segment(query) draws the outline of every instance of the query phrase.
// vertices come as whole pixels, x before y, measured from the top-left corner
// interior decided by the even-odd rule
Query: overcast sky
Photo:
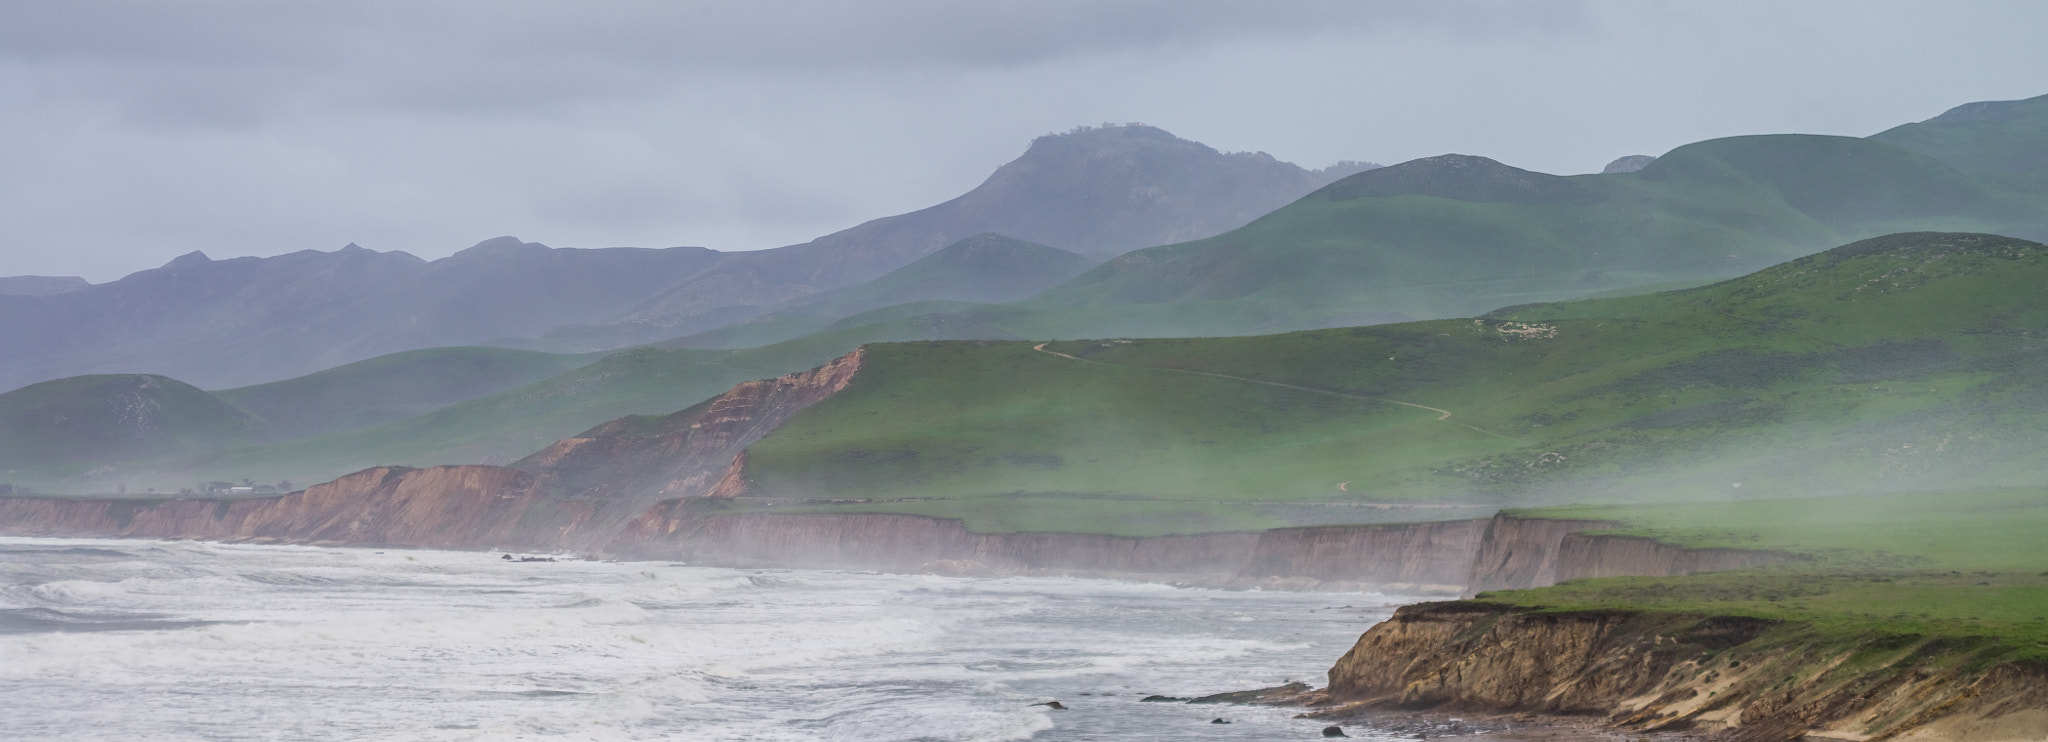
[[[614,2],[72,1],[8,4],[0,30],[0,274],[81,275],[104,282],[196,249],[218,258],[360,245],[436,258],[502,233],[564,247],[700,245],[733,251],[795,243],[869,219],[928,206],[968,190],[1039,135],[1107,121],[1143,121],[1226,151],[1261,150],[1311,168],[1348,158],[1390,163],[1448,152],[1486,155],[1520,167],[1565,174],[1597,171],[1609,159],[1719,136],[1777,131],[1866,135],[1968,102],[2048,94],[2048,2],[1802,2],[1199,2],[1172,0]]]

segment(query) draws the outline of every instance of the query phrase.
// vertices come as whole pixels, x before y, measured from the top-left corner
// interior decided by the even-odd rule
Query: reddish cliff
[[[8,535],[67,536],[103,536],[301,543],[334,545],[375,544],[479,548],[521,545],[531,535],[518,532],[521,520],[539,499],[530,474],[500,467],[452,466],[421,469],[383,467],[366,470],[299,492],[277,497],[227,500],[95,500],[52,498],[0,498],[0,527]]]
[[[594,550],[616,539],[632,519],[664,499],[735,494],[744,449],[804,408],[844,388],[858,370],[865,353],[859,350],[816,369],[769,380],[748,382],[692,408],[668,416],[623,418],[560,442],[511,467],[453,466],[419,469],[380,466],[281,497],[228,500],[203,499],[123,500],[55,498],[0,498],[0,534],[177,538],[327,544],[382,544],[466,548],[530,548]]]

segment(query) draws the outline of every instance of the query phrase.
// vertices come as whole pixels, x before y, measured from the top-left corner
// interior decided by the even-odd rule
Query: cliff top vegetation
[[[1997,651],[2048,663],[2048,554],[2042,534],[2048,533],[2048,489],[2035,487],[1862,496],[1635,505],[1575,506],[1512,511],[1518,517],[1615,520],[1623,525],[1607,534],[1645,537],[1688,548],[1768,549],[1800,554],[1808,559],[1769,567],[1678,577],[1585,579],[1541,589],[1482,593],[1479,600],[1550,610],[1629,610],[1746,616],[1799,623],[1823,634],[1843,637],[1906,636],[2000,645]]]

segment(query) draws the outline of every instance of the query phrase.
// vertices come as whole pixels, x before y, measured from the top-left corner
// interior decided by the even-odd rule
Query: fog
[[[1391,163],[1455,150],[1553,173],[1595,172],[1610,159],[1716,136],[1787,131],[1865,135],[1969,101],[2037,96],[2048,53],[2035,39],[2048,11],[2034,3],[1855,3],[1429,2],[1179,3],[1123,2],[779,4],[615,3],[599,11],[564,3],[344,3],[310,7],[241,2],[80,2],[13,8],[0,36],[0,274],[80,275],[103,282],[198,248],[217,258],[360,245],[436,258],[500,233],[566,247],[701,245],[724,249],[772,248],[963,193],[1041,134],[1104,121],[1144,121],[1227,151],[1259,150],[1313,168],[1346,158]]]

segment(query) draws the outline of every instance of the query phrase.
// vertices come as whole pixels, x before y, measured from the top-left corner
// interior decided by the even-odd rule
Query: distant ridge
[[[2048,94],[2023,100],[1978,102],[1963,104],[1926,121],[1898,126],[1875,135],[1871,139],[1888,142],[1929,155],[1964,172],[2009,175],[2048,168]]]
[[[1447,154],[1414,160],[1349,176],[1319,191],[1318,196],[1331,200],[1419,195],[1478,202],[1586,204],[1601,200],[1602,196],[1579,187],[1563,177],[1514,168],[1485,157],[1457,154]]]
[[[0,295],[25,296],[46,296],[68,292],[93,285],[81,277],[73,276],[58,277],[50,276],[23,275],[0,277]]]

